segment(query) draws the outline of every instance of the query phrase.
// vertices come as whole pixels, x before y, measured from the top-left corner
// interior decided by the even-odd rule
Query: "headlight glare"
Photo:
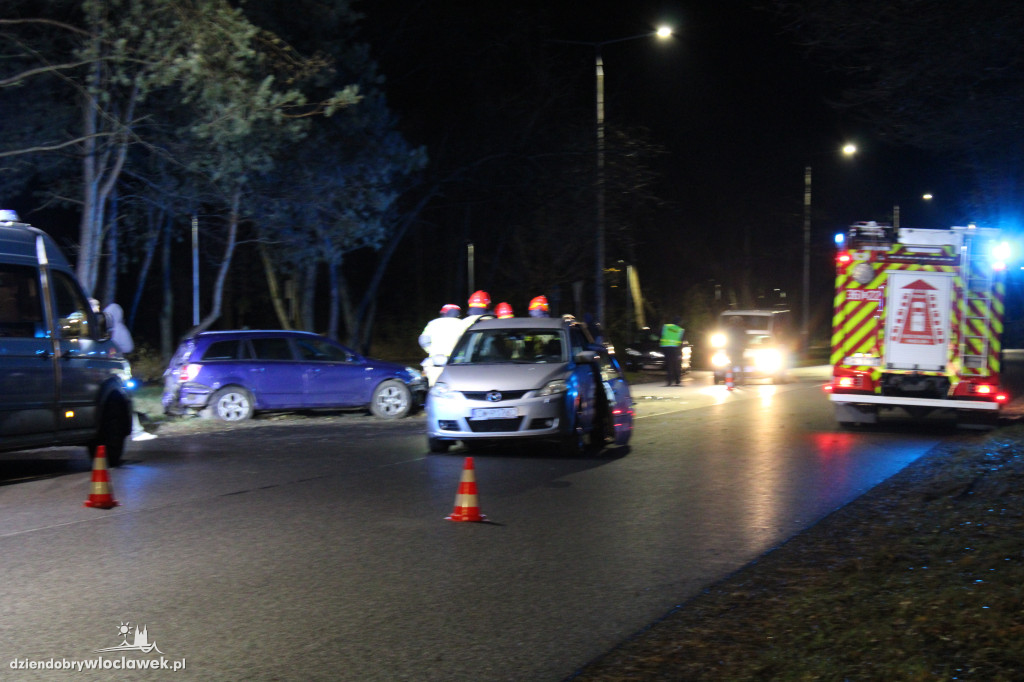
[[[548,382],[546,385],[539,390],[537,395],[540,397],[555,395],[564,393],[568,390],[567,381],[560,379]]]

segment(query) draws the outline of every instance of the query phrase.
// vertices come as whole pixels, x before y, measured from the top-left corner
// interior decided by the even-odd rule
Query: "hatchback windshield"
[[[567,361],[561,332],[557,330],[503,329],[484,329],[465,333],[449,360],[449,364],[494,363],[562,363]]]

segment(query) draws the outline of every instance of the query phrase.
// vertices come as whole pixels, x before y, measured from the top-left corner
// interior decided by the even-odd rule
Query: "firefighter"
[[[666,386],[680,385],[681,379],[681,349],[684,330],[679,324],[679,319],[675,317],[672,321],[663,325],[659,345],[663,355],[666,374]]]
[[[498,319],[505,319],[514,317],[514,313],[511,305],[506,302],[501,302],[495,306],[494,313]]]
[[[441,309],[438,317],[428,322],[418,339],[419,344],[427,354],[426,358],[420,363],[430,386],[434,385],[443,368],[434,364],[433,358],[439,354],[446,357],[450,354],[465,328],[465,322],[459,318],[462,309],[457,305],[453,304],[446,304]]]
[[[480,317],[478,316],[489,314],[489,308],[491,301],[489,294],[486,291],[478,290],[471,295],[468,301],[467,319],[473,316]]]
[[[528,307],[530,317],[549,317],[549,306],[548,301],[544,295],[539,295],[531,300]]]

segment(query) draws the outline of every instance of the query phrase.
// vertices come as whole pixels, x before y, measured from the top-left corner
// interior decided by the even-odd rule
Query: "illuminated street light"
[[[604,269],[605,249],[605,146],[604,83],[604,71],[601,48],[610,44],[654,37],[665,40],[673,35],[673,30],[666,26],[660,26],[657,30],[627,37],[596,42],[559,40],[552,41],[566,44],[585,45],[593,48],[595,53],[596,101],[596,165],[597,169],[596,198],[596,242],[595,265],[595,309],[596,322],[605,323]]]
[[[894,204],[893,211],[893,228],[900,228],[900,208],[899,204]],[[929,201],[933,199],[933,194],[925,192],[927,193],[922,194],[921,199],[925,201]]]
[[[812,166],[805,166],[804,181],[803,243],[802,311],[801,336],[801,353],[806,357],[809,347],[809,316],[811,221],[812,175]],[[847,157],[851,157],[857,153],[857,146],[852,143],[846,143],[841,149],[842,154]]]

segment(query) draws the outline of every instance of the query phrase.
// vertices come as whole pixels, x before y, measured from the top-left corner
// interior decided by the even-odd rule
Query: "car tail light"
[[[180,371],[179,376],[179,380],[182,382],[188,382],[195,379],[202,367],[202,364],[191,363],[183,366]]]

